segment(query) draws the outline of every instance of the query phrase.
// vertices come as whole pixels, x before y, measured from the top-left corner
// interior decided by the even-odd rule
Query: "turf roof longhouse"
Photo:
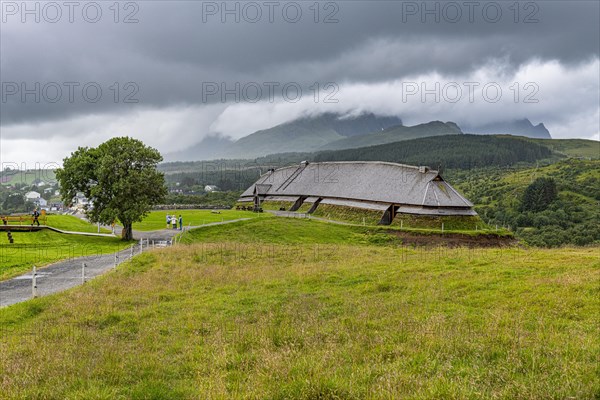
[[[390,210],[392,216],[398,213],[429,215],[476,215],[472,203],[463,197],[442,178],[438,172],[425,167],[419,167],[386,162],[330,162],[308,163],[304,162],[299,165],[272,170],[264,174],[240,196],[240,202],[252,202],[259,205],[266,201],[286,201],[291,203],[289,208],[293,211],[305,203],[330,204],[374,210]]]

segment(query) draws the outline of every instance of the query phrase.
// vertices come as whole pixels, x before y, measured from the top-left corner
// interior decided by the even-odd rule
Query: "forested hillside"
[[[320,152],[314,156],[313,161],[385,161],[402,163],[414,165],[427,165],[433,168],[448,168],[469,169],[477,167],[494,166],[507,166],[522,162],[530,163],[540,160],[560,157],[551,151],[548,147],[520,137],[504,136],[450,135],[446,136],[430,137],[363,148]]]
[[[565,244],[587,245],[600,242],[600,160],[567,159],[545,167],[521,168],[489,168],[447,171],[445,178],[461,191],[475,204],[475,208],[482,218],[490,225],[509,226],[520,238],[530,245],[553,247]]]

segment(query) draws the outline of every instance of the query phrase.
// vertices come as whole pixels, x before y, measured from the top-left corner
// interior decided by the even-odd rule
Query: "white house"
[[[205,192],[214,192],[218,191],[218,187],[215,185],[206,185],[204,189]]]
[[[74,208],[83,208],[86,206],[91,206],[91,202],[85,197],[83,193],[79,192],[78,192],[75,197],[74,197],[72,202]]]
[[[41,198],[41,194],[37,192],[33,191],[32,191],[25,193],[25,197],[26,201],[30,201],[34,202],[36,200]]]

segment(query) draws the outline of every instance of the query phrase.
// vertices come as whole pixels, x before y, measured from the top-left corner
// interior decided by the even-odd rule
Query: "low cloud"
[[[490,63],[467,74],[428,74],[407,76],[403,79],[372,83],[341,83],[331,102],[315,101],[314,90],[304,94],[295,102],[286,101],[280,97],[271,102],[245,103],[171,106],[167,108],[139,109],[127,113],[90,115],[42,123],[13,125],[2,128],[2,162],[25,160],[29,163],[59,162],[78,146],[95,146],[111,137],[128,135],[141,139],[165,153],[181,150],[201,141],[205,136],[217,134],[236,139],[258,130],[273,126],[306,115],[313,115],[325,112],[349,113],[370,112],[378,114],[400,116],[406,124],[411,125],[435,120],[454,121],[460,124],[473,125],[516,119],[528,118],[535,124],[543,122],[555,138],[581,138],[598,139],[600,110],[596,101],[600,88],[598,72],[600,65],[599,58],[575,65],[564,65],[557,61],[532,61],[508,73],[502,62]],[[458,96],[457,87],[463,92]]]

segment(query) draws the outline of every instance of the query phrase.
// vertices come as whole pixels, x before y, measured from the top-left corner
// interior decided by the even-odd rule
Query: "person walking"
[[[179,218],[179,230],[182,230],[183,222],[182,216],[180,213]]]
[[[167,229],[170,228],[171,222],[171,217],[168,213],[166,216],[166,219]]]
[[[177,218],[175,214],[171,216],[172,227],[173,229],[177,229]]]
[[[37,208],[35,208],[32,215],[33,215],[33,220],[31,226],[33,226],[36,222],[38,227],[39,226],[40,226],[39,220],[39,216],[40,214]]]

